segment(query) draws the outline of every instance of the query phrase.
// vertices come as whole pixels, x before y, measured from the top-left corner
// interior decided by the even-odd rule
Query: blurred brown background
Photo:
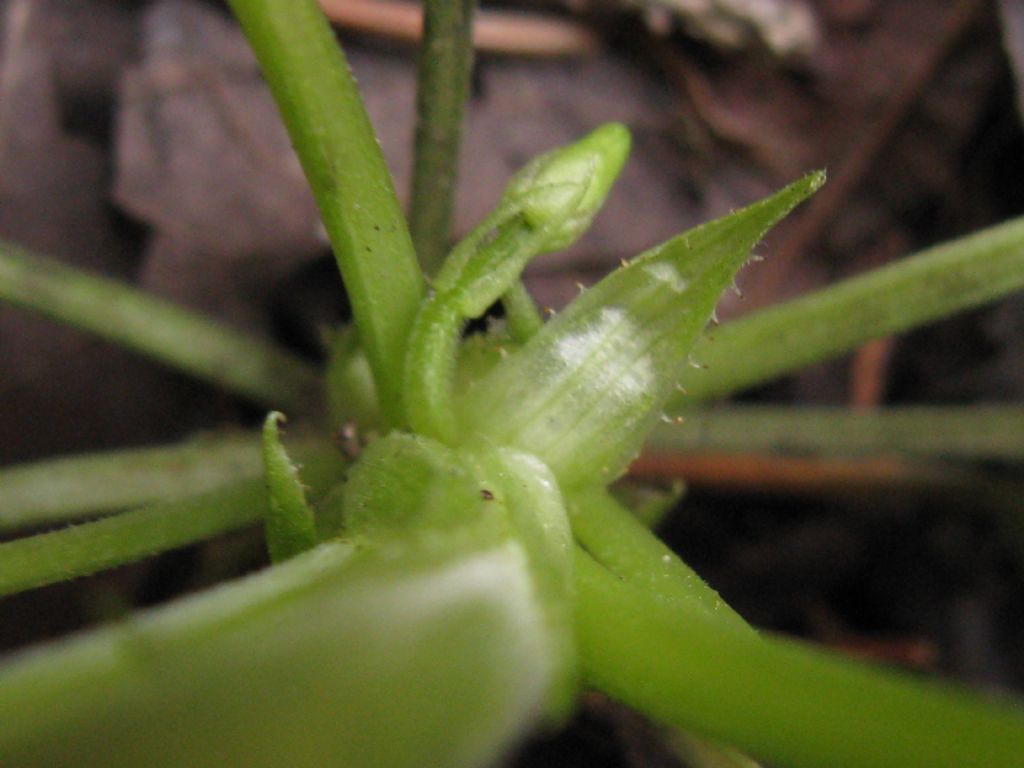
[[[489,210],[509,175],[530,157],[610,120],[624,121],[635,135],[633,158],[592,231],[570,251],[532,266],[528,284],[545,306],[558,307],[620,261],[688,227],[751,201],[813,168],[828,168],[830,185],[775,232],[761,251],[769,259],[741,275],[744,300],[730,294],[719,309],[722,318],[787,298],[1024,211],[1024,96],[1024,2],[1020,0],[693,0],[526,0],[482,7],[489,42],[477,57],[462,156],[456,230],[463,233]],[[319,358],[319,327],[345,318],[345,301],[310,196],[252,57],[221,3],[196,0],[5,0],[0,12],[0,238],[128,281]],[[1012,687],[1024,684],[1024,605],[1019,554],[984,513],[917,499],[765,498],[755,486],[692,496],[664,533],[746,615],[758,624],[803,634],[888,661],[935,668],[979,682]],[[253,423],[255,408],[105,344],[0,306],[0,464],[61,453],[170,440],[203,429]],[[1024,302],[1011,299],[748,393],[746,399],[766,402],[877,405],[1020,400],[1024,392]],[[329,4],[403,199],[409,183],[416,55],[407,30],[409,7],[383,0],[331,0]],[[111,591],[129,602],[151,602],[194,584],[206,553],[189,550],[144,566],[11,600],[0,613],[0,639],[10,646],[84,622]],[[649,728],[595,698],[567,736],[532,746],[520,761],[533,765],[676,765],[678,760],[652,745]]]

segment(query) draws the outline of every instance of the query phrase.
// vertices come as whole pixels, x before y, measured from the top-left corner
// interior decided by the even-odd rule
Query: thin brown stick
[[[648,479],[682,478],[692,488],[763,494],[785,493],[810,496],[877,493],[898,491],[934,493],[963,488],[968,480],[946,468],[887,458],[849,459],[786,457],[755,454],[644,454],[630,468],[630,476]]]
[[[579,24],[568,20],[522,12],[482,10],[475,15],[473,35],[474,46],[479,52],[544,57],[574,56],[594,53],[599,47],[598,39],[592,32]],[[340,26],[410,42],[419,42],[422,32],[422,8],[417,4],[396,0],[320,0],[321,7],[332,22]]]
[[[849,404],[855,409],[868,409],[878,407],[883,401],[886,393],[889,367],[893,349],[893,337],[889,336],[871,341],[854,351],[849,371]],[[884,237],[879,245],[872,249],[860,260],[862,268],[866,269],[879,267],[891,261],[899,255],[907,251],[909,244],[906,237],[899,230],[896,230]]]

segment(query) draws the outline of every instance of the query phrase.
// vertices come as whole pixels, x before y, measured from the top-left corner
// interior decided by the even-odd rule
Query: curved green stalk
[[[769,380],[798,368],[845,353],[872,339],[904,331],[966,309],[976,307],[1024,288],[1024,218],[1020,218],[936,247],[798,299],[752,313],[704,335],[692,352],[704,369],[687,371],[680,383],[686,393],[676,397],[673,404],[684,407],[703,400],[720,397]]]
[[[1021,765],[1024,754],[1024,707],[831,656],[790,640],[758,638],[724,629],[701,612],[669,604],[622,582],[579,549],[576,560],[577,613],[576,631],[586,681],[652,717],[734,745],[766,761],[794,768],[939,768]]]
[[[230,0],[229,4],[242,25],[281,112],[317,202],[350,298],[359,335],[372,367],[384,417],[392,424],[401,424],[400,384],[407,336],[425,286],[384,159],[341,49],[315,0]]]
[[[766,452],[820,456],[862,456],[895,455],[928,458],[1017,461],[1024,459],[1024,406],[991,404],[966,406],[909,406],[857,411],[835,407],[792,407],[732,405],[688,413],[679,424],[658,424],[644,446],[650,451],[671,453],[696,451],[730,453]]]
[[[403,400],[411,428],[415,431],[452,445],[459,432],[452,399],[459,335],[463,320],[482,316],[489,306],[514,288],[525,265],[536,256],[569,246],[584,232],[603,203],[628,155],[631,139],[623,125],[609,122],[572,144],[551,151],[532,160],[510,179],[499,206],[452,250],[432,282],[432,291],[418,312],[411,331],[405,369]]]
[[[263,480],[254,478],[193,498],[145,507],[101,520],[15,540],[0,544],[0,596],[75,578],[142,559],[160,552],[189,544],[249,525],[264,518],[267,513],[267,491]],[[332,449],[307,456],[302,478],[321,493],[337,480],[343,470],[343,463]]]
[[[501,300],[505,313],[507,328],[512,339],[521,344],[529,340],[543,325],[543,320],[532,297],[521,281],[516,283],[503,295]]]
[[[291,353],[172,303],[147,294],[118,281],[80,271],[8,243],[0,243],[0,299],[96,335],[203,380],[266,405],[286,408],[297,414],[310,414],[319,408],[322,384],[315,368]]]
[[[469,87],[473,59],[472,18],[475,0],[428,0],[424,3],[423,44],[419,55],[417,93],[417,116],[409,225],[419,260],[425,274],[433,275],[447,252],[451,231],[462,120]]]

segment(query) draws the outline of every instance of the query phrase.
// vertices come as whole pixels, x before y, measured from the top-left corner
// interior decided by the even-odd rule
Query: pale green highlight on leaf
[[[690,231],[642,255],[589,289],[539,331],[519,352],[504,359],[469,391],[461,406],[461,426],[470,441],[510,445],[537,455],[555,471],[563,488],[569,489],[592,483],[605,484],[616,478],[633,458],[674,390],[676,379],[686,367],[689,349],[706,323],[722,290],[727,287],[766,231],[823,182],[823,174],[812,174],[757,204]]]
[[[265,522],[265,533],[268,550],[273,563],[288,559],[315,546],[318,542],[313,509],[308,504],[298,470],[289,457],[280,439],[278,424],[284,421],[284,415],[278,412],[272,412],[265,418],[262,436],[262,453],[268,497],[268,507]]]

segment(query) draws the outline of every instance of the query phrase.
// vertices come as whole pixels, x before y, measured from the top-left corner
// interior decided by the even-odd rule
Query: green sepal
[[[605,485],[620,475],[635,455],[674,389],[676,380],[688,363],[688,351],[707,322],[720,295],[748,259],[752,249],[769,228],[821,185],[824,174],[811,174],[759,203],[690,231],[648,251],[585,292],[527,342],[519,352],[506,358],[472,388],[461,402],[460,424],[465,443],[504,444],[535,454],[554,470],[564,490],[587,484]]]
[[[525,548],[552,640],[558,671],[548,698],[548,715],[557,720],[564,720],[572,710],[579,690],[575,646],[572,636],[573,572],[573,538],[564,501],[554,475],[546,465],[534,456],[507,448],[500,448],[475,454],[473,458],[490,484],[488,502],[503,509],[516,538]]]
[[[368,446],[350,471],[343,492],[343,530],[346,538],[362,541],[407,537],[430,532],[445,533],[467,525],[478,526],[485,523],[495,531],[508,531],[508,524],[496,505],[486,504],[486,486],[474,469],[453,450],[431,439],[402,432],[393,432]]]
[[[265,419],[262,436],[262,455],[268,492],[268,509],[265,521],[265,533],[267,548],[273,563],[288,559],[315,546],[318,542],[314,514],[305,497],[305,492],[296,467],[290,459],[280,440],[278,423],[284,421],[284,415],[278,412],[271,412]]]
[[[369,446],[350,473],[343,491],[344,537],[362,547],[375,547],[392,542],[466,537],[486,541],[512,541],[523,550],[528,562],[535,596],[544,614],[550,647],[553,676],[547,703],[548,714],[561,719],[568,712],[577,693],[574,645],[572,639],[572,537],[565,508],[555,476],[538,458],[503,447],[470,454],[454,450],[423,436],[394,432]]]

